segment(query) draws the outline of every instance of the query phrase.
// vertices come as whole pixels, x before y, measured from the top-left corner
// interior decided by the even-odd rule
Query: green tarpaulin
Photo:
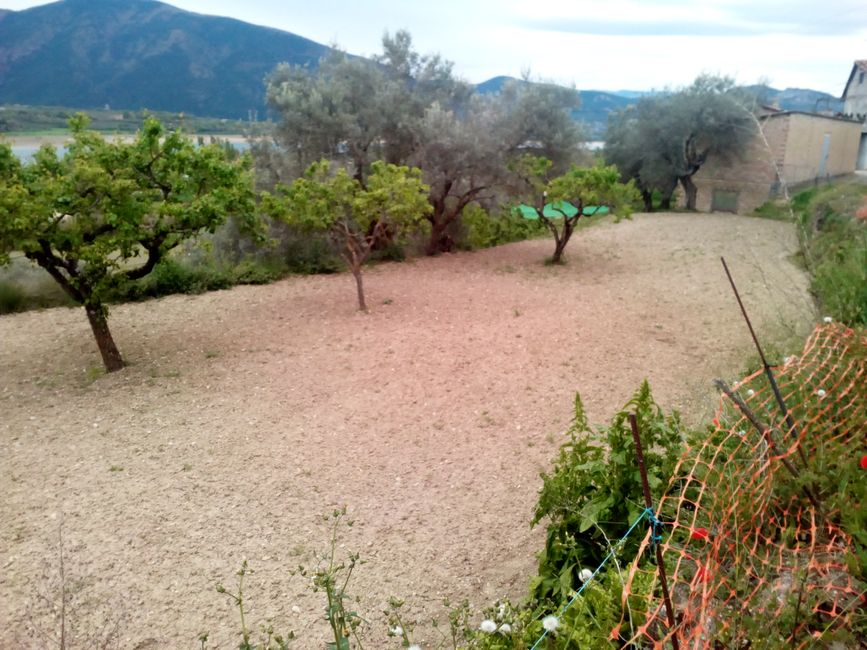
[[[570,218],[576,215],[578,210],[574,205],[568,202],[561,202],[554,204],[547,204],[544,206],[543,213],[546,218],[555,219],[561,218],[565,215]],[[530,220],[536,220],[539,218],[536,209],[531,206],[524,204],[516,206],[515,210],[524,218]],[[607,214],[610,209],[606,206],[585,206],[582,212],[584,216],[600,215]]]

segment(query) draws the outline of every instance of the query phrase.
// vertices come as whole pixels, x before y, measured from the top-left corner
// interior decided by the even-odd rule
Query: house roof
[[[854,63],[852,69],[840,101],[845,101],[847,97],[848,90],[852,82],[855,75],[856,71],[861,72],[867,73],[867,59],[853,61]]]
[[[860,124],[859,120],[853,118],[840,115],[830,115],[821,113],[793,110],[779,110],[781,111],[767,113],[763,115],[758,116],[760,120],[764,120],[788,116],[791,115],[804,115],[813,118]]]

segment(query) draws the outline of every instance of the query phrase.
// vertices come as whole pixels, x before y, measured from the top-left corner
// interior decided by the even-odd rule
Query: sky
[[[229,17],[289,31],[327,45],[336,44],[348,52],[366,56],[380,52],[383,32],[405,29],[411,33],[416,49],[425,54],[438,53],[455,64],[456,74],[475,84],[497,75],[520,76],[527,71],[534,78],[594,90],[648,90],[687,85],[701,72],[730,75],[743,84],[766,82],[777,88],[809,88],[841,96],[855,59],[867,59],[867,0],[327,0],[172,0],[168,3],[186,10]],[[23,0],[0,0],[0,7],[17,10],[47,3]]]

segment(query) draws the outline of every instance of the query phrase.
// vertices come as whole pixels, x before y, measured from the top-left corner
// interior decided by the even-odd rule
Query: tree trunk
[[[446,252],[450,252],[454,247],[454,241],[447,231],[449,223],[435,220],[432,223],[431,235],[425,248],[425,254],[431,256]]]
[[[667,193],[669,194],[662,194],[660,201],[660,210],[671,210],[671,206],[672,192]]]
[[[108,326],[106,311],[102,304],[85,304],[86,313],[102,358],[105,367],[108,372],[114,372],[123,368],[125,364],[113,339]]]
[[[641,193],[645,209],[647,213],[653,212],[652,192],[647,190],[641,190]]]
[[[555,237],[556,241],[555,253],[551,260],[551,264],[562,264],[562,255],[571,237],[577,222],[581,217],[581,211],[574,218],[563,218],[563,231],[559,238]],[[583,205],[579,203],[579,209],[583,208]]]
[[[356,282],[358,305],[359,311],[367,312],[367,308],[364,295],[361,265],[360,264],[351,266],[351,270]]]
[[[686,202],[686,209],[691,210],[696,210],[697,196],[697,187],[692,180],[691,174],[686,176],[681,176],[679,179],[685,192]]]

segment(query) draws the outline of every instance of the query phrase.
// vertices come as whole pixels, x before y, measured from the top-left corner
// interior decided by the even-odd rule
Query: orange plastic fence
[[[649,531],[637,557],[625,579],[623,619],[611,638],[642,647],[671,647],[674,633],[681,648],[754,648],[767,646],[769,641],[799,648],[828,640],[848,625],[854,612],[865,607],[864,584],[853,577],[846,557],[852,541],[837,524],[841,513],[812,491],[810,474],[864,462],[867,442],[867,336],[834,323],[816,327],[799,358],[790,358],[774,371],[796,427],[790,432],[763,371],[758,371],[732,387],[767,429],[763,432],[754,427],[734,401],[723,395],[711,432],[684,454],[656,513],[662,524],[662,549],[676,620],[673,630],[669,627],[655,572]],[[867,481],[866,469],[854,474],[858,480]]]

